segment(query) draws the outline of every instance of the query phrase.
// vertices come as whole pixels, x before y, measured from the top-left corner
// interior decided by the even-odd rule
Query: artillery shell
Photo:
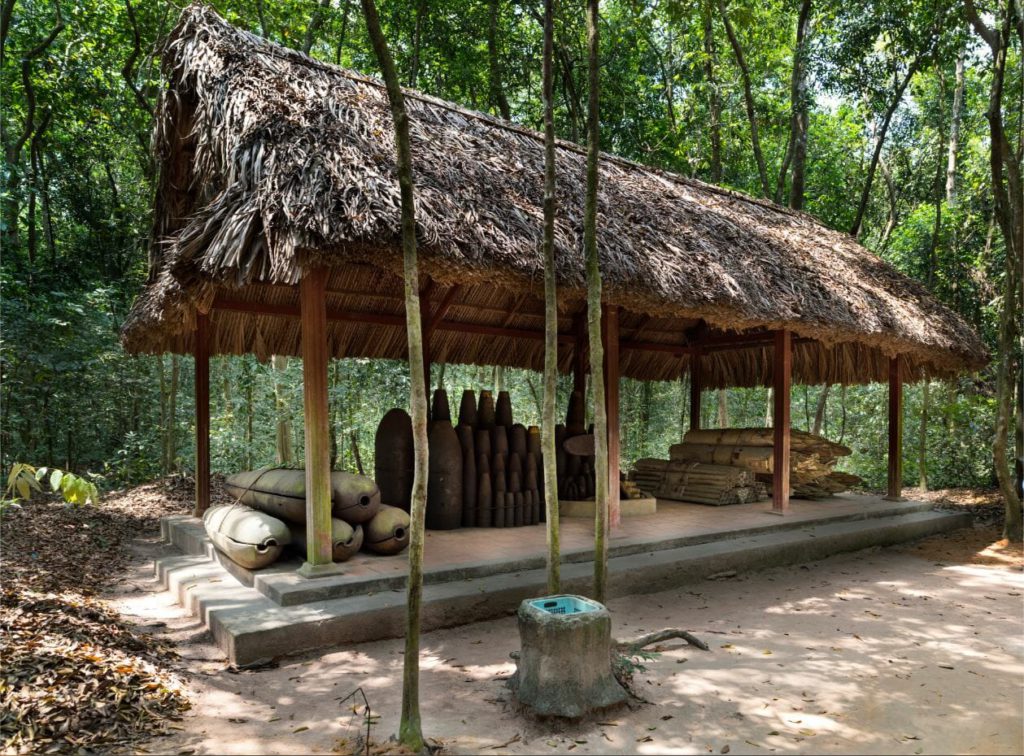
[[[414,450],[411,417],[402,409],[396,408],[388,411],[381,420],[375,436],[375,477],[380,486],[382,502],[409,511],[413,480]]]
[[[513,417],[509,391],[499,391],[495,413],[495,424],[500,426],[511,427],[513,424]]]
[[[460,403],[459,414],[459,425],[467,425],[471,427],[475,430],[477,426],[477,405],[474,391],[466,388],[463,392]]]
[[[440,420],[432,422],[429,434],[429,469],[425,524],[428,529],[445,530],[459,528],[462,518],[463,455],[456,432],[449,421]]]
[[[480,395],[477,413],[477,428],[489,430],[495,426],[495,409],[493,397],[491,392],[486,390],[481,390]]]

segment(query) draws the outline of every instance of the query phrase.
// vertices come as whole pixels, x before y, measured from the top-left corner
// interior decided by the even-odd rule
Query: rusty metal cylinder
[[[408,545],[410,537],[410,519],[409,514],[398,508],[384,505],[375,517],[364,526],[363,550],[378,554],[391,555],[400,553]]]
[[[539,426],[531,425],[527,430],[527,452],[535,454],[535,458],[540,459],[541,455],[542,443],[541,432]]]
[[[503,466],[499,469],[496,465],[492,465],[492,483],[494,504],[493,511],[493,527],[506,527],[506,497],[507,489],[505,471]],[[500,456],[494,459],[502,459]]]
[[[509,391],[499,391],[495,412],[495,424],[509,428],[513,425],[513,415]]]
[[[477,497],[477,527],[491,527],[493,523],[493,496],[491,475],[488,458],[481,453],[477,458],[477,478],[478,482]]]
[[[506,501],[504,527],[515,527],[515,498],[517,494],[512,492],[506,492],[505,497]]]
[[[493,396],[491,392],[486,390],[481,390],[480,395],[477,413],[477,428],[489,430],[495,426],[495,408]]]
[[[507,456],[509,452],[509,447],[507,429],[505,426],[495,426],[491,431],[492,455],[498,455]]]
[[[477,491],[478,487],[477,478],[476,458],[473,429],[467,425],[459,425],[456,429],[459,439],[463,457],[462,480],[462,527],[475,527],[477,523]]]
[[[458,437],[450,421],[438,420],[431,423],[429,434],[429,470],[425,525],[428,529],[445,530],[458,528],[461,524],[462,518],[463,455]]]
[[[492,455],[491,434],[490,430],[484,429],[477,429],[475,433],[475,437],[474,441],[477,454],[485,454],[489,459]]]
[[[438,388],[434,391],[430,419],[432,422],[439,421],[446,421],[451,422],[451,417],[450,406],[447,391],[442,388]]]
[[[388,411],[381,420],[375,436],[375,478],[380,488],[382,502],[409,511],[414,472],[414,450],[411,418],[405,410],[396,408]]]
[[[510,453],[516,453],[525,458],[527,451],[527,432],[525,427],[521,424],[513,424],[509,430],[509,447]]]
[[[460,403],[458,420],[460,425],[467,425],[474,429],[477,427],[477,403],[475,394],[473,390],[468,389],[463,391]]]
[[[508,456],[506,468],[509,479],[509,490],[512,491],[522,490],[519,487],[513,488],[511,484],[512,476],[516,475],[517,481],[521,482],[524,475],[523,458],[518,454],[513,452]]]
[[[526,525],[525,514],[525,499],[523,491],[517,491],[512,494],[514,503],[513,512],[514,510],[514,526],[519,527]]]

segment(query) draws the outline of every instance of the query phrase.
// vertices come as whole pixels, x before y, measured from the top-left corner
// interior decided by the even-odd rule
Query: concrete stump
[[[577,719],[599,710],[625,702],[628,695],[614,677],[611,664],[611,619],[606,607],[596,602],[576,595],[557,595],[522,601],[518,610],[518,624],[521,641],[521,652],[516,662],[517,670],[510,683],[520,702],[538,715]]]

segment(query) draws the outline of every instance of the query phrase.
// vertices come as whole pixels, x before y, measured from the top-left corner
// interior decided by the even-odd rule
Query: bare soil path
[[[669,641],[635,678],[636,690],[648,703],[608,714],[606,719],[569,727],[528,722],[518,715],[503,680],[514,670],[508,654],[519,647],[514,617],[424,635],[422,695],[424,730],[450,753],[872,753],[1021,753],[1024,749],[1024,583],[1020,551],[992,545],[999,532],[987,525],[901,547],[840,556],[806,566],[774,569],[611,602],[616,637],[625,638],[672,625],[690,629],[711,645],[710,653]],[[151,578],[147,561],[156,544],[140,542],[139,557],[110,600],[119,611],[140,626],[176,641],[188,673],[192,709],[172,734],[145,745],[151,752],[216,754],[352,752],[363,720],[339,700],[361,686],[376,716],[371,738],[379,744],[398,729],[402,641],[380,641],[329,653],[283,660],[278,668],[232,673],[195,619],[187,617]]]

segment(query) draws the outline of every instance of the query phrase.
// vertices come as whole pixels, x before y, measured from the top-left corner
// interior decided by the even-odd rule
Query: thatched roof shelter
[[[150,280],[123,327],[123,344],[131,352],[192,351],[196,312],[209,312],[211,353],[299,354],[298,281],[305,265],[328,265],[328,344],[333,356],[404,357],[406,352],[401,277],[399,192],[390,112],[382,82],[289,51],[230,25],[206,6],[185,9],[163,52],[163,70],[168,83],[157,112],[155,151],[160,170]],[[891,356],[898,356],[904,379],[946,375],[983,366],[987,354],[976,333],[917,282],[896,271],[845,234],[828,229],[809,215],[605,154],[600,165],[599,242],[606,303],[620,307],[621,374],[644,379],[671,379],[689,370],[691,348],[702,343],[705,387],[769,384],[772,368],[769,330],[786,329],[794,333],[793,378],[803,383],[884,381]],[[411,119],[421,261],[431,307],[427,315],[433,360],[540,368],[543,364],[542,237],[543,142],[541,134],[410,90],[406,95]],[[585,155],[580,146],[559,144],[557,252],[564,350],[560,366],[568,371],[584,304],[582,233]]]

